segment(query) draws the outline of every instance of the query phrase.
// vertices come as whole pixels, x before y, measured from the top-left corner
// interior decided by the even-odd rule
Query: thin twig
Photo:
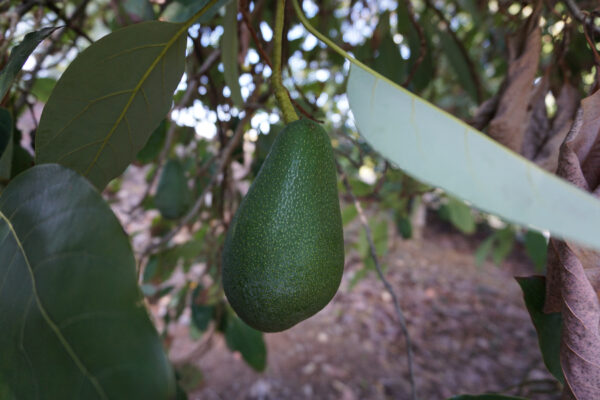
[[[60,19],[65,23],[68,28],[72,30],[77,34],[85,39],[91,44],[93,43],[93,40],[79,27],[73,24],[73,20],[67,17],[60,8],[58,8],[51,0],[46,0],[44,4],[47,8],[54,12],[58,17]]]
[[[580,9],[574,0],[563,0],[564,3],[573,17],[580,22],[585,25],[589,25],[593,29],[595,33],[600,34],[600,28],[593,23],[593,19],[585,12]]]
[[[361,204],[354,194],[347,177],[338,164],[337,166],[347,193],[350,195],[357,211],[368,242],[371,256],[374,262],[379,279],[383,282],[385,289],[389,293],[393,300],[394,306],[398,321],[406,341],[406,350],[408,362],[409,375],[409,379],[411,387],[411,399],[417,400],[417,395],[414,372],[414,366],[412,344],[408,330],[405,317],[393,288],[384,275],[376,251],[371,230],[363,210]]]

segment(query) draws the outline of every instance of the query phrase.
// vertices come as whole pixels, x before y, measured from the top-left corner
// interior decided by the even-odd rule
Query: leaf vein
[[[41,300],[37,291],[36,278],[26,253],[12,224],[2,212],[0,212],[0,218],[6,222],[23,256],[30,278],[32,290],[32,295],[41,314],[45,322],[57,337],[61,344],[80,370],[90,381],[102,399],[108,400],[109,399],[97,380],[87,369],[56,325],[49,315],[41,301]]]

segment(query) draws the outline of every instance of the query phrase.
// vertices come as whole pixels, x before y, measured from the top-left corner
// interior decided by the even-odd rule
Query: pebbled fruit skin
[[[333,298],[340,284],[344,263],[344,251],[341,215],[338,196],[336,170],[332,147],[328,136],[321,126],[311,120],[299,120],[289,124],[280,132],[251,187],[240,205],[227,233],[223,254],[223,283],[226,296],[237,314],[249,325],[263,332],[275,332],[287,329],[318,312]]]

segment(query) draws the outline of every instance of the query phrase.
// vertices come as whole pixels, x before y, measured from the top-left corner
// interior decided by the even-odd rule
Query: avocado
[[[287,329],[318,312],[333,298],[340,284],[344,263],[343,233],[336,179],[336,167],[329,137],[321,126],[313,121],[302,119],[288,124],[278,135],[258,174],[240,205],[228,230],[223,251],[223,286],[228,300],[241,319],[254,328],[264,332],[275,332]]]

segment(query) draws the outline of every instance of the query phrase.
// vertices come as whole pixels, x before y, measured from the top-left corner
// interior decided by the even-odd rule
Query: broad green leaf
[[[3,331],[0,337],[0,375],[19,399],[165,399],[174,394],[174,376],[157,333],[148,316],[137,283],[135,259],[127,236],[112,211],[92,185],[78,174],[58,164],[37,166],[21,174],[10,183],[0,196],[0,325]]]
[[[492,258],[494,262],[498,265],[509,255],[512,250],[514,246],[515,239],[515,235],[513,230],[510,226],[495,232],[494,236],[495,244],[492,253]]]
[[[526,251],[530,258],[533,260],[536,270],[540,272],[543,271],[546,264],[547,258],[547,247],[548,247],[546,238],[541,233],[531,230],[526,233],[524,242]]]
[[[396,226],[398,231],[402,237],[402,238],[406,239],[410,239],[412,236],[412,224],[410,218],[406,216],[398,216],[396,219]]]
[[[0,180],[9,180],[11,175],[12,151],[12,129],[13,125],[11,113],[6,109],[0,107]]]
[[[207,4],[208,4],[210,0],[174,0],[167,6],[162,14],[162,18],[167,21],[176,22],[182,22],[186,21]],[[195,22],[202,23],[210,21],[222,7],[232,0],[219,0],[203,15]]]
[[[263,338],[263,334],[244,323],[241,319],[236,316],[230,316],[227,321],[225,332],[226,343],[229,349],[233,351],[239,351],[244,359],[251,367],[257,371],[263,371],[266,366],[266,347]]]
[[[142,148],[150,135],[163,119],[171,106],[173,93],[184,71],[187,25],[150,21],[120,29],[104,37],[83,51],[69,66],[57,83],[43,111],[36,136],[36,163],[60,163],[87,177],[98,188],[102,190],[111,179],[121,174]]]
[[[7,384],[3,381],[2,376],[0,376],[0,399],[7,400],[17,400],[11,392],[10,389]]]
[[[548,230],[555,236],[572,240],[581,244],[600,250],[600,236],[597,231],[600,224],[600,202],[590,194],[545,171],[445,112],[385,79],[379,78],[362,68],[352,64],[347,87],[349,101],[358,129],[375,150],[414,177],[426,183],[442,188],[453,195],[467,201],[477,208],[518,224],[531,226],[538,230]]]
[[[560,313],[553,313],[547,314],[543,312],[544,305],[546,294],[546,285],[545,278],[540,276],[532,276],[528,277],[516,278],[523,292],[524,299],[531,318],[537,332],[538,337],[538,341],[544,362],[547,368],[557,380],[564,384],[564,378],[559,358],[562,324],[562,318]]]
[[[59,28],[55,27],[48,27],[26,34],[22,42],[13,48],[10,55],[7,63],[0,73],[0,100],[6,95],[13,81],[22,68],[27,59],[39,44],[54,31]]]
[[[188,186],[184,170],[180,162],[175,159],[171,159],[165,165],[161,174],[154,201],[156,206],[164,217],[170,219],[175,219],[180,217],[185,214],[191,204],[191,193]]]
[[[33,88],[32,86],[31,92],[39,101],[44,103],[48,101],[51,93],[55,86],[57,81],[52,78],[37,78],[34,83]]]
[[[231,98],[235,106],[241,109],[244,104],[241,92],[241,88],[239,83],[238,60],[238,42],[237,19],[238,8],[237,1],[233,1],[225,6],[225,14],[223,23],[224,31],[221,41],[221,59],[223,64],[225,81],[231,92]]]
[[[11,178],[16,176],[22,172],[32,167],[34,163],[33,158],[29,152],[19,145],[17,141],[17,137],[13,137],[12,155],[11,168]]]
[[[529,400],[524,398],[497,394],[483,394],[481,395],[461,395],[450,398],[447,400]]]
[[[356,208],[353,204],[350,204],[342,209],[342,222],[343,226],[345,226],[352,221],[358,216],[358,212]]]
[[[466,234],[471,234],[475,232],[476,227],[474,218],[471,212],[471,208],[463,202],[452,197],[449,197],[448,202],[446,206],[448,213],[448,217],[450,221],[454,226],[462,232]]]
[[[146,143],[142,149],[138,153],[136,157],[138,161],[144,163],[148,163],[154,160],[160,153],[164,145],[166,139],[166,135],[167,127],[166,120],[163,119],[159,126],[155,129]]]
[[[373,241],[376,249],[377,254],[380,256],[384,255],[387,251],[388,239],[387,230],[388,232],[388,224],[387,220],[381,220],[377,221],[372,219],[368,222],[371,228]]]
[[[176,395],[175,400],[188,400],[188,396],[184,389],[178,383],[176,390]]]
[[[192,314],[192,321],[197,329],[201,332],[206,331],[210,322],[213,318],[215,314],[215,305],[208,305],[200,303],[201,298],[201,294],[205,289],[201,284],[197,284],[199,285],[194,289],[192,296],[191,312]]]
[[[161,283],[168,279],[172,274],[177,266],[181,263],[186,271],[193,259],[197,258],[199,254],[202,254],[202,239],[195,238],[182,244],[171,247],[151,256],[144,270],[143,278],[143,282],[152,282]]]
[[[475,262],[477,267],[481,267],[487,258],[492,249],[494,244],[495,236],[491,235],[482,242],[477,249],[475,253]]]
[[[192,312],[192,320],[194,324],[200,331],[204,332],[208,327],[208,325],[211,320],[213,316],[215,307],[211,306],[204,305],[192,304],[191,310]]]

